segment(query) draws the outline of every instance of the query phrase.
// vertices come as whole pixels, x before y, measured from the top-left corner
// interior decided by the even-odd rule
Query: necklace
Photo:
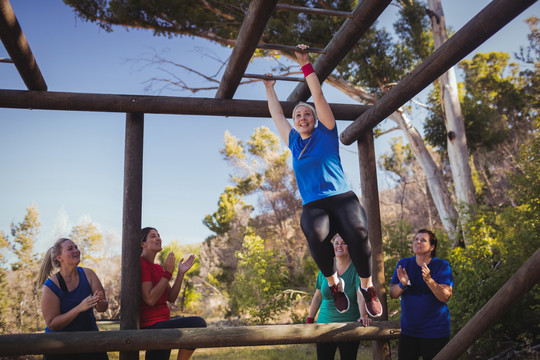
[[[302,150],[297,159],[298,161],[302,156],[303,154],[306,150],[310,143],[312,139],[312,135],[309,140]]]

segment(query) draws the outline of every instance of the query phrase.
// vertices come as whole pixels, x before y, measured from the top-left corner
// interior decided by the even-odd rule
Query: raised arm
[[[105,291],[101,282],[95,272],[91,269],[87,268],[83,268],[83,272],[84,271],[89,281],[93,294],[97,294],[99,296],[99,300],[95,306],[96,311],[101,312],[105,312],[108,308],[108,301],[105,294]]]
[[[267,97],[268,101],[268,105],[271,116],[275,123],[281,138],[288,147],[289,144],[289,134],[292,128],[292,127],[284,115],[283,110],[275,92],[274,88],[275,80],[264,80],[264,84],[266,88]],[[267,72],[266,76],[271,76],[273,75]]]
[[[171,277],[174,270],[175,258],[173,252],[170,252],[167,256],[162,265],[166,275],[162,277],[154,287],[151,281],[146,281],[141,283],[141,295],[142,299],[146,304],[150,306],[154,306],[166,290],[168,294],[170,288],[169,281]]]
[[[333,129],[335,126],[335,119],[330,107],[325,98],[318,78],[315,72],[310,72],[305,78],[313,99],[318,118],[328,129]],[[304,68],[309,62],[309,53],[295,52],[296,56],[300,65]],[[303,50],[307,49],[309,47],[303,44],[299,44],[298,47]]]
[[[177,276],[174,283],[169,292],[168,297],[168,302],[174,303],[178,297],[184,276],[187,271],[193,266],[195,259],[194,255],[192,253],[185,262],[183,257],[179,262],[178,267],[178,271]]]

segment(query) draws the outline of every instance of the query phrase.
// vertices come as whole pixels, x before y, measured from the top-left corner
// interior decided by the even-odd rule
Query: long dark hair
[[[140,242],[146,242],[146,240],[148,233],[152,230],[156,230],[157,232],[157,229],[153,227],[146,227],[142,229],[141,228],[140,235]],[[140,249],[141,255],[142,253],[142,244]]]
[[[438,241],[434,233],[431,231],[427,229],[421,229],[417,231],[417,234],[422,233],[428,234],[429,235],[429,239],[430,245],[433,245],[434,247],[434,248],[431,252],[431,258],[436,257],[436,250]]]

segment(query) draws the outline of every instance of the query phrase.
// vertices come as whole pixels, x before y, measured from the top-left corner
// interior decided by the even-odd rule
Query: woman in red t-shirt
[[[169,283],[171,279],[175,264],[175,257],[173,252],[169,253],[162,266],[154,263],[155,257],[162,249],[162,242],[158,231],[151,227],[141,229],[141,292],[140,315],[140,329],[188,328],[207,327],[204,319],[196,316],[188,317],[180,317],[171,319],[170,312],[167,302],[174,303],[178,296],[184,275],[192,266],[195,260],[194,255],[190,255],[186,261],[182,258],[179,262],[177,275],[172,286]],[[152,350],[146,352],[145,360],[169,360],[170,350]],[[195,349],[179,349],[177,360],[189,359]]]

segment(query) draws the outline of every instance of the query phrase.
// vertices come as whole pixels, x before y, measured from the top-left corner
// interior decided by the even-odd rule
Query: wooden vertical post
[[[140,249],[139,236],[141,227],[142,207],[143,144],[144,126],[144,113],[126,113],[125,151],[123,216],[122,239],[121,297],[120,330],[131,330],[139,328],[140,280]],[[138,351],[120,352],[120,360],[138,360],[140,355]]]
[[[378,292],[381,303],[383,307],[383,315],[377,320],[388,320],[387,302],[384,269],[384,260],[378,191],[376,163],[373,130],[363,132],[357,141],[358,149],[360,170],[362,198],[362,202],[367,214],[368,230],[368,234],[372,249],[372,276],[373,282]],[[390,360],[391,356],[389,342],[386,340],[377,340],[372,342],[373,359],[385,359]]]

